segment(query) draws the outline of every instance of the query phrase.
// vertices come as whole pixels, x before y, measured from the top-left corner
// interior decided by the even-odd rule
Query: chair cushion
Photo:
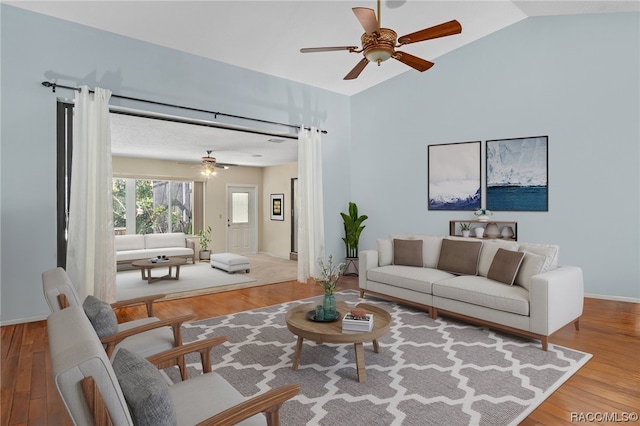
[[[118,331],[118,325],[116,316],[111,306],[107,303],[89,294],[83,303],[83,308],[85,312],[96,332],[99,338],[105,337],[114,334]]]
[[[480,250],[482,246],[482,241],[476,241],[456,240],[444,238],[442,242],[437,269],[463,275],[476,275],[478,270],[478,262]]]
[[[509,285],[513,285],[514,280],[522,262],[524,256],[524,252],[518,252],[499,248],[495,254],[487,275],[487,278],[495,280]]]
[[[157,368],[148,361],[136,354],[126,349],[120,349],[113,359],[113,367],[121,388],[130,410],[135,426],[162,426],[177,425],[177,419],[174,405],[168,385]]]
[[[423,240],[411,240],[393,239],[393,264],[396,265],[412,266],[423,267],[423,257],[422,252],[423,244]]]

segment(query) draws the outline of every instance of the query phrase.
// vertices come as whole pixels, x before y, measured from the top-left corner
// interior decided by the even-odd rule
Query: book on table
[[[344,317],[342,321],[342,332],[367,332],[372,330],[374,321],[373,314],[366,314],[366,318],[358,319],[354,318],[351,314],[347,313]]]

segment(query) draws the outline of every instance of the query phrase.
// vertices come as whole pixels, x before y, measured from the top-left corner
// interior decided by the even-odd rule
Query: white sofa
[[[137,260],[153,258],[162,255],[173,257],[183,257],[195,263],[195,244],[193,240],[188,239],[184,233],[160,233],[156,234],[148,234],[144,235],[140,234],[116,235],[115,240],[116,258],[117,264],[121,264],[130,263]]]
[[[547,350],[548,336],[571,322],[579,329],[579,318],[582,314],[584,294],[582,269],[575,266],[562,266],[558,264],[559,246],[553,245],[519,243],[512,240],[483,240],[468,238],[405,234],[377,240],[377,250],[364,250],[359,252],[359,285],[361,298],[367,294],[408,304],[429,310],[431,317],[435,319],[438,313],[540,340],[543,350]],[[502,276],[510,267],[502,268],[504,259],[522,257],[512,284]],[[475,260],[473,252],[480,244]],[[496,275],[505,282],[496,281]]]

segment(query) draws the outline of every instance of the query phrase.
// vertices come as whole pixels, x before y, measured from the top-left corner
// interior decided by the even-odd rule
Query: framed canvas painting
[[[481,145],[480,141],[434,145],[428,146],[428,210],[478,210],[481,205],[481,178],[480,173],[481,153]]]
[[[271,194],[271,220],[277,220],[284,221],[284,194]]]
[[[548,136],[540,136],[509,139],[491,140],[486,140],[486,209],[500,211],[548,211]]]

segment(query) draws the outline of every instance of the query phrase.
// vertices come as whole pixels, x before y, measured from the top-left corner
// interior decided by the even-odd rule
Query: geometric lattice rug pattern
[[[296,383],[302,388],[300,394],[284,404],[281,410],[281,423],[285,425],[516,425],[591,358],[590,354],[551,344],[546,352],[542,350],[539,342],[441,317],[433,321],[426,312],[399,304],[372,298],[360,299],[356,291],[336,293],[336,298],[352,305],[362,301],[380,306],[392,314],[391,332],[379,339],[380,351],[374,354],[371,344],[365,344],[366,383],[357,382],[353,345],[318,344],[304,340],[298,371],[291,370],[296,338],[286,328],[285,315],[288,310],[301,303],[312,303],[321,299],[313,298],[204,320],[183,325],[184,342],[220,335],[228,335],[228,342],[212,350],[212,367],[246,397],[288,383]],[[199,374],[199,358],[188,358],[190,374]],[[176,370],[166,370],[172,381],[177,379]]]

